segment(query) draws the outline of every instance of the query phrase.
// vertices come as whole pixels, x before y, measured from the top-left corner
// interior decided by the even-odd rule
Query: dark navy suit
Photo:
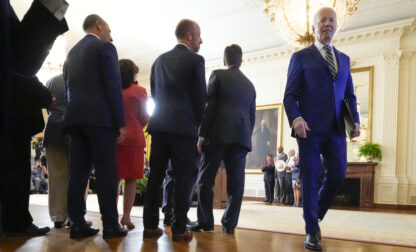
[[[241,72],[237,66],[232,66],[226,70],[214,70],[209,79],[207,105],[204,114],[203,120],[201,124],[199,135],[205,138],[203,146],[203,150],[202,165],[198,175],[198,210],[197,208],[198,221],[201,226],[209,228],[214,226],[213,209],[213,193],[212,189],[215,183],[215,177],[221,161],[223,160],[225,165],[227,177],[227,189],[228,203],[221,222],[224,227],[228,230],[234,230],[237,225],[244,191],[245,171],[244,173],[247,152],[252,151],[251,138],[255,121],[256,92],[254,87],[250,80]]]
[[[43,4],[35,0],[22,20],[19,20],[10,4],[10,0],[0,0],[0,144],[0,196],[0,236],[3,225],[4,231],[20,231],[28,227],[32,222],[32,218],[28,210],[29,201],[30,161],[30,151],[29,147],[30,137],[33,133],[41,131],[38,126],[43,123],[40,113],[40,106],[32,105],[42,102],[33,91],[39,81],[35,78],[31,78],[38,72],[57,36],[68,30],[65,20],[59,21]],[[36,118],[36,122],[30,121],[31,118]],[[21,126],[21,120],[26,122]],[[10,134],[10,130],[14,131],[14,134]]]
[[[67,109],[64,118],[64,124],[71,137],[70,152],[70,175],[68,191],[68,213],[71,220],[76,226],[85,226],[85,203],[84,196],[91,168],[94,166],[96,174],[96,187],[104,228],[114,228],[118,223],[118,213],[116,204],[117,188],[116,155],[116,139],[119,128],[124,127],[124,118],[120,71],[116,49],[113,44],[99,39],[95,35],[88,34],[71,49],[64,65],[64,77],[66,88]]]
[[[290,62],[284,99],[284,105],[291,127],[296,118],[301,117],[306,121],[311,131],[307,131],[307,138],[297,138],[299,148],[301,177],[302,177],[302,190],[304,217],[306,224],[306,233],[313,234],[319,232],[318,220],[323,218],[335,198],[337,191],[342,184],[347,166],[345,125],[343,119],[343,109],[342,102],[346,96],[349,100],[352,108],[356,123],[360,123],[356,109],[356,100],[350,70],[350,62],[349,57],[333,48],[338,67],[338,72],[334,80],[331,74],[328,64],[314,44],[310,47],[299,51],[292,55]],[[327,171],[323,185],[319,189],[319,177],[321,164],[320,157],[322,153]],[[292,130],[292,136],[296,137],[294,130]]]
[[[169,160],[171,161],[174,192],[174,220],[172,224],[172,233],[184,233],[189,206],[189,200],[192,187],[192,174],[196,174],[194,162],[199,154],[196,149],[198,130],[201,121],[206,98],[205,63],[203,57],[190,51],[185,45],[179,44],[171,50],[158,57],[152,66],[151,77],[151,94],[155,103],[155,109],[149,121],[148,130],[152,137],[150,163],[150,171],[143,213],[145,229],[152,229],[158,227],[159,219],[158,200],[160,196],[162,183]]]
[[[266,200],[269,202],[273,202],[274,196],[275,176],[276,169],[274,165],[275,164],[268,164],[261,170],[264,172],[264,176],[265,192]]]

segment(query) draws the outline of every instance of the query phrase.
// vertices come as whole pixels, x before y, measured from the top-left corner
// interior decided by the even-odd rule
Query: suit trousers
[[[215,178],[222,159],[225,166],[227,178],[227,193],[228,199],[227,206],[221,221],[223,226],[228,230],[233,230],[237,225],[239,217],[244,190],[246,157],[248,149],[237,144],[209,144],[204,146],[203,151],[202,164],[198,176],[198,206],[197,210],[198,222],[205,227],[213,227],[214,223],[213,208],[213,191],[212,189],[215,183]]]
[[[284,184],[285,177],[283,176],[279,176],[281,172],[276,172],[277,176],[275,180],[275,187],[276,201],[280,203],[281,202],[282,202],[284,197],[285,191],[285,182]],[[285,171],[282,172],[285,173]]]
[[[330,206],[335,199],[337,192],[342,185],[344,180],[347,166],[346,149],[346,138],[333,129],[326,134],[320,135],[308,135],[307,138],[297,138],[299,149],[300,163],[300,175],[302,179],[302,186],[303,214],[306,225],[306,233],[313,234],[319,231],[318,219],[322,220]],[[324,163],[326,170],[325,176],[321,187],[319,187],[321,164],[320,154],[323,154]]]
[[[157,228],[159,220],[158,200],[160,197],[163,180],[165,176],[169,159],[171,162],[172,168],[173,190],[173,211],[174,219],[171,227],[173,233],[183,233],[186,229],[186,221],[190,203],[189,200],[193,184],[192,177],[195,172],[194,160],[198,155],[196,147],[197,137],[186,137],[174,134],[162,132],[152,132],[152,137],[150,161],[150,172],[146,191],[143,215],[144,227],[147,229]]]
[[[83,126],[69,128],[69,134],[71,138],[70,151],[70,170],[68,192],[68,212],[70,219],[74,225],[81,226],[86,226],[86,222],[84,216],[86,213],[85,198],[85,193],[92,167],[94,166],[96,177],[96,188],[100,210],[102,216],[103,226],[104,229],[118,227],[118,214],[116,200],[118,186],[116,164],[116,130],[112,128],[107,128]]]
[[[274,198],[274,189],[275,183],[274,179],[272,180],[264,180],[265,188],[265,196],[267,201],[272,202],[273,202]]]
[[[166,171],[166,174],[164,180],[163,186],[162,211],[165,215],[165,217],[168,216],[173,216],[173,207],[174,209],[173,200],[173,180],[172,173],[173,173],[171,164],[169,165]],[[191,177],[192,185],[192,189],[190,195],[190,202],[192,202],[192,198],[193,194],[194,194],[196,181],[201,160],[201,156],[197,153],[197,155],[195,158],[194,163],[195,169],[191,170],[193,171],[193,175]]]
[[[11,232],[19,232],[31,225],[33,220],[29,210],[29,203],[31,176],[30,149],[30,137],[18,137],[9,136],[5,137],[2,137],[0,147],[0,185],[1,215],[1,220],[3,231],[4,233]]]

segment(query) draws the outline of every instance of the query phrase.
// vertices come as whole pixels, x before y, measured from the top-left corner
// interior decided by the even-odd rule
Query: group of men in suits
[[[202,43],[200,28],[196,22],[184,18],[177,26],[175,33],[178,43],[174,48],[158,57],[152,66],[151,77],[151,91],[156,107],[148,128],[152,138],[149,179],[143,213],[145,237],[159,237],[163,232],[158,226],[159,218],[158,201],[167,165],[171,161],[174,190],[174,209],[172,227],[172,241],[189,241],[193,234],[186,229],[186,222],[195,160],[202,153],[202,161],[198,175],[198,221],[189,227],[194,231],[213,231],[212,189],[220,162],[224,161],[227,173],[228,204],[222,219],[223,233],[233,234],[237,224],[244,190],[244,169],[247,152],[251,150],[251,137],[255,120],[256,93],[252,83],[239,69],[242,62],[242,50],[237,44],[225,47],[224,58],[225,70],[217,70],[212,73],[206,90],[204,58],[197,54]],[[322,8],[316,13],[313,28],[316,40],[313,46],[294,53],[290,61],[284,103],[293,135],[297,139],[299,147],[301,176],[303,181],[303,208],[306,225],[305,248],[321,251],[321,233],[318,222],[323,219],[345,177],[346,165],[346,148],[343,100],[347,97],[356,123],[352,137],[359,136],[359,120],[350,70],[349,57],[334,48],[331,43],[337,27],[336,12],[330,8]],[[83,29],[88,34],[72,48],[64,66],[67,106],[64,119],[66,129],[71,137],[70,176],[68,198],[68,208],[71,221],[70,238],[81,238],[94,235],[99,231],[88,226],[84,218],[85,208],[84,194],[91,166],[96,169],[98,198],[103,221],[104,238],[125,236],[128,232],[119,226],[116,203],[117,183],[115,153],[116,142],[125,136],[120,72],[117,53],[113,45],[108,24],[98,15],[90,15],[84,20]],[[28,210],[29,174],[28,151],[13,151],[19,147],[25,150],[30,138],[20,139],[7,131],[13,122],[12,94],[22,94],[38,83],[34,78],[55,38],[68,29],[63,16],[67,7],[66,1],[49,1],[35,0],[22,22],[18,20],[8,1],[2,0],[0,4],[1,30],[1,63],[0,67],[1,89],[1,155],[0,232],[22,235],[40,235],[48,232],[49,228],[41,229],[32,224],[32,219]],[[318,188],[322,154],[326,171],[322,187]],[[46,97],[39,107],[53,103],[53,97]]]
[[[197,182],[198,200],[198,221],[187,227],[194,231],[206,231],[213,230],[213,215],[212,210],[213,196],[212,189],[220,162],[224,159],[228,180],[228,204],[222,220],[224,233],[233,233],[238,220],[244,188],[244,170],[246,153],[251,150],[251,137],[255,120],[255,103],[256,93],[253,85],[239,69],[242,62],[242,49],[237,45],[227,46],[224,52],[224,63],[228,69],[214,71],[210,78],[207,92],[205,78],[205,66],[203,57],[197,54],[202,42],[199,25],[192,20],[184,19],[178,23],[175,33],[179,43],[174,48],[158,57],[152,67],[151,76],[151,93],[156,105],[155,110],[150,120],[148,129],[152,137],[150,164],[150,171],[143,214],[144,218],[144,237],[156,238],[164,233],[158,226],[159,220],[158,201],[165,172],[169,161],[171,162],[174,192],[174,204],[173,221],[171,225],[173,241],[189,241],[193,234],[187,230],[186,224],[190,195],[193,184],[192,176],[197,168],[194,163],[202,153],[202,163],[199,169]]]

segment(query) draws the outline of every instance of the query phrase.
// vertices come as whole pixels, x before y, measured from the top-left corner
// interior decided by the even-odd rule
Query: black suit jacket
[[[9,95],[10,95],[9,109],[6,120],[6,133],[7,135],[25,139],[42,131],[45,125],[42,112],[42,108],[45,108],[52,103],[52,95],[48,90],[36,77],[30,78],[26,78],[16,75],[12,75],[10,83],[11,83]]]
[[[213,71],[209,80],[207,104],[200,130],[199,135],[206,138],[208,142],[212,143],[235,144],[239,144],[251,151],[251,137],[255,121],[256,95],[255,88],[251,82],[235,65],[226,70],[217,70]]]
[[[10,89],[12,82],[16,83],[16,75],[28,77],[33,77],[40,68],[50,49],[56,37],[69,29],[65,20],[59,21],[39,1],[35,0],[21,22],[10,5],[9,0],[0,0],[0,137],[7,132],[4,131],[7,123],[11,125],[12,122],[7,122],[8,115],[11,110]],[[29,83],[32,81],[22,81],[22,83]]]
[[[149,121],[148,130],[151,134],[158,132],[170,133],[187,137],[198,137],[198,128],[201,121],[206,99],[205,63],[203,57],[188,50],[184,45],[178,44],[175,48],[163,54],[157,58],[152,67],[151,76],[151,94],[155,104],[155,109]]]
[[[125,125],[124,117],[120,70],[117,52],[113,44],[99,39],[96,36],[89,34],[79,41],[70,51],[64,66],[64,76],[66,92],[67,106],[64,118],[64,123],[66,127],[81,125],[85,126],[113,128],[117,130]]]

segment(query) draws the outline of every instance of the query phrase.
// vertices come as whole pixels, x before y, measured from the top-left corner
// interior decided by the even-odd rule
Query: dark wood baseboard
[[[404,205],[386,204],[377,204],[376,202],[375,207],[376,208],[381,209],[398,210],[405,210],[416,211],[416,205]]]
[[[257,197],[247,196],[243,196],[243,200],[250,201],[264,201],[265,199],[265,197]]]
[[[391,210],[407,211],[411,211],[407,213],[413,214],[416,213],[416,205],[406,205],[386,204],[380,204],[374,203],[374,207],[370,208],[354,207],[346,207],[334,206],[330,208],[337,209],[349,210],[360,211],[370,211],[383,212],[383,210],[388,210],[385,212],[391,212]],[[263,197],[243,196],[243,200],[248,201],[263,201],[266,199]]]

